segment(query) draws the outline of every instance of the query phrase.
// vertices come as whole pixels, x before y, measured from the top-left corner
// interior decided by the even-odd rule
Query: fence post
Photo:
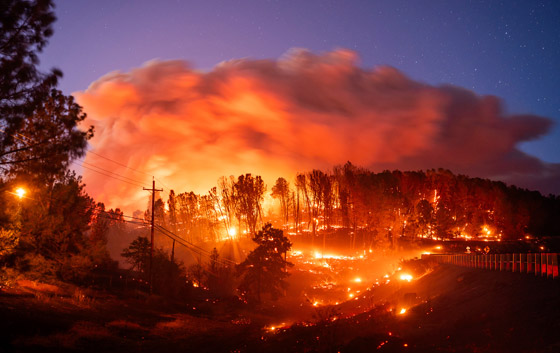
[[[534,254],[529,253],[529,254],[525,255],[527,256],[526,269],[526,273],[530,273],[534,272],[534,265],[533,267],[534,259]]]
[[[514,252],[513,256],[512,271],[513,272],[519,272],[519,263],[520,259],[519,254],[515,254]]]
[[[540,270],[541,276],[547,277],[547,255],[546,253],[542,253],[540,254],[541,262],[541,272]]]
[[[520,254],[519,263],[519,271],[522,273],[527,273],[527,254]]]
[[[553,260],[554,254],[550,253],[548,253],[546,254],[547,260],[547,278],[552,279],[553,277]]]
[[[554,279],[558,278],[559,274],[558,261],[558,253],[554,253],[553,252],[551,261],[552,269],[552,278]]]

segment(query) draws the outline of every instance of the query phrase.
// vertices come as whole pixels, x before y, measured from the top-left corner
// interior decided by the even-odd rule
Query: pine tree
[[[260,231],[256,233],[252,239],[258,246],[250,253],[245,261],[238,266],[238,272],[241,276],[241,282],[240,289],[258,302],[261,302],[263,293],[269,293],[272,299],[276,300],[288,286],[284,279],[289,276],[287,268],[294,265],[286,260],[286,254],[291,248],[292,244],[288,238],[284,236],[283,231],[278,229],[273,228],[271,224],[267,223]]]

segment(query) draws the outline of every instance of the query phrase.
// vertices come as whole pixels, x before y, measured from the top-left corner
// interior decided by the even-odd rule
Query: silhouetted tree
[[[0,157],[10,156],[14,149],[14,144],[17,139],[15,135],[20,129],[23,122],[42,104],[52,88],[56,86],[58,78],[63,74],[55,68],[49,73],[41,73],[37,67],[39,63],[38,55],[43,49],[53,32],[52,24],[55,20],[52,1],[46,0],[27,1],[23,0],[3,0],[0,9],[0,126],[5,132],[0,139]]]
[[[148,238],[140,236],[131,242],[130,246],[122,250],[121,256],[125,258],[127,262],[131,264],[133,269],[141,272],[146,273],[148,267],[150,255],[150,242]]]
[[[78,130],[78,124],[86,118],[80,106],[76,104],[71,96],[64,96],[60,91],[52,90],[42,103],[37,105],[35,111],[19,124],[19,130],[12,132],[16,138],[11,144],[10,148],[0,153],[0,165],[8,165],[7,174],[13,177],[19,174],[24,174],[35,183],[39,182],[51,185],[56,177],[62,175],[74,159],[84,155],[88,140],[93,136],[93,126],[86,131]]]
[[[305,203],[306,208],[306,212],[308,216],[308,228],[307,226],[308,230],[310,226],[313,219],[312,219],[311,204],[310,196],[308,190],[306,174],[297,174],[296,179],[296,188],[303,199]]]
[[[277,299],[285,289],[287,285],[284,279],[288,276],[287,267],[294,265],[286,261],[285,255],[291,248],[292,244],[288,238],[284,236],[283,231],[278,229],[273,228],[271,224],[267,223],[260,231],[256,233],[252,239],[258,245],[248,256],[245,261],[238,265],[238,272],[241,277],[241,282],[240,289],[258,302],[261,302],[261,297],[262,293],[269,293],[273,300]]]
[[[218,186],[222,207],[225,214],[225,218],[224,220],[226,228],[226,232],[229,234],[230,230],[233,226],[233,220],[236,214],[236,202],[237,202],[234,191],[234,187],[235,181],[233,176],[228,177],[230,178],[222,177],[218,179]],[[240,226],[240,220],[238,217],[238,226]]]
[[[192,241],[196,238],[195,233],[200,234],[198,221],[201,215],[199,200],[200,197],[193,192],[179,194],[177,197],[178,205],[177,217],[180,224],[178,228],[179,233],[186,236],[187,240]]]
[[[114,210],[105,211],[105,205],[98,202],[92,213],[92,216],[90,224],[90,232],[89,237],[91,242],[99,242],[103,244],[107,244],[107,235],[111,227],[118,227],[122,232],[125,221],[124,222],[123,212],[118,208]]]
[[[419,201],[416,207],[417,219],[418,225],[421,233],[424,237],[429,234],[433,224],[434,217],[434,213],[432,205],[425,198]]]
[[[280,177],[276,181],[275,185],[272,187],[272,191],[271,196],[274,198],[279,200],[281,208],[281,212],[283,224],[287,226],[289,219],[289,212],[288,208],[290,191],[289,187],[289,183],[284,178]]]
[[[257,225],[262,216],[262,204],[266,187],[261,177],[257,176],[253,177],[251,174],[239,175],[237,182],[234,185],[234,189],[236,201],[236,212],[240,218],[244,220],[247,226],[249,234],[254,234],[256,231]]]

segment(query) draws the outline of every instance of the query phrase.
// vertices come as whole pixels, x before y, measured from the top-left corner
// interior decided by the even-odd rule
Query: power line
[[[126,165],[114,160],[107,157],[101,155],[97,153],[90,150],[88,153],[91,153],[102,158],[112,162],[116,164],[131,170],[136,172],[144,174],[148,176],[153,176],[143,171],[138,170],[130,167]]]
[[[145,219],[123,214],[125,213],[111,213],[112,210],[108,211],[103,208],[98,204],[94,204],[77,211],[80,214],[85,215],[89,210],[98,212],[98,216],[107,219],[119,221],[119,216],[130,219],[132,220],[121,220],[127,223],[139,225],[146,227],[149,227]],[[210,257],[213,256],[211,252],[192,243],[171,231],[161,226],[154,223],[153,227],[169,238],[202,256]],[[224,266],[237,265],[234,261],[225,258],[214,260],[218,263]],[[64,200],[50,196],[45,196],[50,199],[63,202]],[[35,201],[39,201],[38,199],[27,196],[23,196],[23,198]],[[16,193],[6,190],[6,192],[17,196]]]
[[[71,162],[77,164],[78,164],[82,167],[89,170],[96,172],[100,174],[120,181],[131,185],[137,186],[144,187],[144,185],[136,182],[132,182],[116,177],[98,170],[82,165],[81,164],[76,162]]]
[[[210,257],[212,253],[190,242],[169,230],[159,225],[154,225],[158,230],[169,237],[176,240],[181,244],[192,249],[201,255],[204,255]],[[230,264],[236,265],[235,262],[228,259],[218,260],[221,261],[225,264],[232,265]]]
[[[161,179],[143,171],[133,168],[130,167],[124,164],[102,155],[90,150],[88,153],[91,153],[104,159],[131,170],[148,176],[152,176],[166,188],[166,189],[171,190],[171,188],[164,183]]]
[[[152,177],[163,185],[165,189],[171,190],[171,188],[164,183],[161,179],[146,172],[133,168],[130,167],[113,159],[104,156],[91,150],[87,153],[91,153],[99,157],[111,162],[128,169],[148,176],[152,176]],[[161,190],[162,192],[165,190]],[[97,167],[100,169],[102,168]],[[131,178],[126,178],[129,179]]]
[[[145,185],[144,182],[134,179],[124,176],[106,169],[100,167],[90,163],[86,162],[81,158],[77,159],[81,161],[81,166],[84,167],[83,164],[85,164],[91,166],[91,167],[99,169],[103,171],[117,176],[121,178],[126,179],[132,182],[134,182],[138,184],[143,186]],[[80,164],[75,161],[74,161],[71,163]]]
[[[156,180],[160,182],[160,184],[161,184],[166,188],[169,190],[171,190],[171,188],[166,185],[166,184],[161,181],[162,180],[156,177],[154,177]]]
[[[26,145],[27,143],[28,142],[12,134],[7,133],[5,130],[1,129],[0,128],[0,132],[4,132],[2,133],[7,134],[11,136],[20,141],[24,142]],[[19,135],[25,138],[29,139],[29,138],[26,137],[16,132],[15,134]],[[30,139],[31,141],[34,142],[34,141]]]
[[[81,164],[76,161],[72,161],[71,163],[78,164],[84,168],[115,179],[127,183],[131,183],[121,179],[126,179],[139,185],[144,187],[144,183],[139,181],[119,174],[105,169],[84,161],[83,158],[77,158],[77,160],[80,160],[82,164]],[[151,175],[143,171],[138,170],[130,167],[124,164],[90,150],[87,152],[109,161],[123,167],[136,172],[149,176]],[[0,129],[0,131],[11,136],[29,146],[29,142],[36,143],[34,139],[27,136],[18,132],[15,132],[12,134],[7,133],[4,129]],[[110,174],[118,176],[120,178],[116,178],[93,169],[92,168],[96,168]],[[165,186],[158,177],[158,181],[167,188],[170,189],[169,187]],[[83,164],[91,165],[91,169],[83,165]]]

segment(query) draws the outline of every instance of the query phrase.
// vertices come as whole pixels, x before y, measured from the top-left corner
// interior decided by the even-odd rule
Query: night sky
[[[58,67],[65,73],[59,87],[66,93],[82,91],[105,74],[115,71],[128,72],[155,58],[163,60],[178,59],[188,61],[192,68],[203,72],[212,70],[220,62],[241,58],[278,60],[292,48],[303,48],[316,55],[342,48],[357,52],[359,67],[369,70],[381,65],[395,67],[412,80],[435,86],[450,84],[470,90],[478,95],[494,95],[501,98],[505,113],[520,114],[528,113],[551,119],[555,122],[542,137],[535,133],[534,141],[518,143],[521,150],[548,163],[560,163],[560,72],[560,1],[325,1],[103,1],[68,0],[56,2],[55,32],[41,58],[42,68]]]
[[[58,67],[65,73],[60,88],[68,93],[84,89],[100,76],[115,70],[128,70],[152,59],[185,59],[201,70],[209,69],[221,61],[240,58],[277,58],[293,47],[307,48],[315,53],[344,47],[358,52],[363,68],[390,64],[417,80],[433,84],[452,84],[471,89],[476,93],[496,95],[504,100],[508,111],[519,113],[530,112],[560,121],[560,2],[556,1],[317,1],[106,1],[56,1],[55,33],[41,58],[43,68]],[[524,144],[523,149],[549,162],[560,162],[560,128],[556,124],[551,134],[537,141]]]

